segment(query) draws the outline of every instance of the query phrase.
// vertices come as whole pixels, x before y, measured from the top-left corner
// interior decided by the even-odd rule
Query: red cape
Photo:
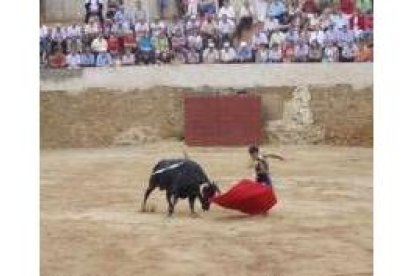
[[[211,201],[225,208],[237,210],[251,215],[262,214],[270,210],[277,202],[276,194],[273,188],[257,182],[247,179],[243,179],[235,184],[230,190],[213,198]]]

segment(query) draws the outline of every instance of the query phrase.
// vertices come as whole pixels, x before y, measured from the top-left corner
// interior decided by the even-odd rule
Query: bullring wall
[[[246,65],[215,65],[143,67],[100,69],[86,69],[79,71],[63,71],[47,70],[41,72],[40,93],[41,148],[94,147],[103,147],[122,144],[136,144],[149,142],[164,138],[182,139],[184,134],[184,120],[183,101],[184,95],[203,93],[211,93],[232,94],[243,91],[261,96],[263,108],[262,115],[264,125],[274,121],[278,127],[264,129],[267,143],[301,143],[372,146],[373,140],[373,105],[372,64],[297,64],[263,65],[250,64]],[[296,123],[301,120],[311,114],[311,119]],[[308,135],[308,131],[316,134]],[[297,95],[306,95],[298,98]],[[295,93],[299,90],[305,92]]]

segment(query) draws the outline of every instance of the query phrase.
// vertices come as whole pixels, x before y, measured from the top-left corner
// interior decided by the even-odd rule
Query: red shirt
[[[50,57],[50,67],[55,68],[61,68],[65,67],[66,63],[66,56],[62,53],[57,53]]]
[[[302,7],[302,11],[306,13],[316,13],[317,11],[317,7],[314,0],[305,0],[305,1]]]
[[[350,28],[353,29],[355,25],[356,24],[360,30],[372,30],[373,28],[373,17],[369,15],[359,14],[355,15],[353,15],[350,19]]]
[[[353,14],[354,10],[354,0],[341,0],[340,5],[340,9],[343,13],[348,14]]]
[[[109,52],[115,52],[115,53],[119,51],[119,43],[118,38],[114,36],[110,36],[108,40],[108,48]]]
[[[136,43],[135,38],[133,34],[128,34],[124,36],[124,47],[135,47],[136,45]]]

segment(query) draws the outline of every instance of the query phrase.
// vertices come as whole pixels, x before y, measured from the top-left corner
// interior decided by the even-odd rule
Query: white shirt
[[[99,38],[95,38],[97,39],[94,39],[91,45],[91,48],[96,52],[106,52],[108,48],[108,45],[106,39],[102,38],[102,40],[99,40]]]
[[[235,27],[234,22],[228,19],[227,22],[225,22],[222,20],[220,20],[219,25],[219,29],[220,33],[225,34],[230,34],[234,32]]]
[[[224,6],[220,8],[219,14],[219,18],[221,18],[224,14],[227,15],[227,18],[230,19],[234,20],[235,18],[235,12],[233,7],[232,6],[226,7]]]
[[[261,44],[268,44],[268,39],[266,35],[262,32],[258,33],[256,33],[253,37],[253,45],[256,45],[257,46]]]
[[[158,24],[154,23],[151,23],[151,28],[153,37],[154,36],[158,36],[161,32],[163,29],[164,31],[166,27],[165,25],[161,20]]]
[[[223,62],[227,62],[234,61],[236,59],[237,55],[234,49],[234,48],[229,47],[227,52],[225,49],[220,50],[220,60]]]
[[[78,68],[80,66],[81,62],[80,55],[78,54],[68,54],[66,57],[66,62],[69,68]]]
[[[81,30],[80,26],[76,25],[75,26],[71,26],[67,27],[66,34],[67,32],[67,37],[73,38],[76,37],[80,37],[81,35]]]
[[[149,27],[148,23],[144,22],[146,23],[137,22],[135,25],[135,32],[138,34],[143,34],[148,31],[149,31]]]
[[[316,40],[320,45],[324,45],[325,39],[325,35],[324,31],[320,30],[316,31],[313,31],[311,32],[309,42],[313,42],[311,41]]]
[[[48,27],[45,25],[43,25],[40,29],[40,38],[44,38],[48,36]]]

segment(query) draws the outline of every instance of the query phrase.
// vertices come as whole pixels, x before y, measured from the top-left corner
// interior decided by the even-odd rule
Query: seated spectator
[[[103,29],[102,27],[102,32],[103,36],[107,38],[108,37],[113,33],[114,25],[112,20],[110,19],[106,19],[104,22]]]
[[[188,52],[187,53],[187,59],[186,59],[188,64],[199,64],[201,61],[199,52],[197,52],[194,48],[190,48]]]
[[[85,6],[86,12],[85,19],[85,23],[88,23],[91,16],[92,15],[97,15],[99,19],[102,26],[104,21],[103,16],[103,5],[102,0],[85,0]]]
[[[339,13],[336,9],[331,16],[331,22],[333,23],[335,31],[340,29],[344,26],[348,26],[349,22],[349,18],[346,18],[340,10]]]
[[[252,39],[253,50],[256,51],[262,46],[260,45],[267,45],[269,44],[267,36],[262,27],[263,26],[258,25]]]
[[[372,13],[373,5],[373,0],[355,0],[356,4],[356,8],[362,12],[363,13],[367,13],[371,11]]]
[[[169,36],[173,36],[174,35],[179,31],[180,33],[184,33],[185,28],[184,26],[184,22],[176,16],[174,16],[170,25],[168,29]]]
[[[298,31],[292,28],[286,33],[285,37],[285,41],[287,42],[296,44],[297,43],[299,39],[299,35]]]
[[[66,57],[66,63],[69,69],[76,69],[80,68],[81,62],[80,55],[74,50],[72,50]]]
[[[197,32],[191,32],[187,37],[187,44],[188,48],[193,48],[197,51],[201,51],[203,48],[203,40],[201,35]]]
[[[339,53],[338,47],[334,44],[336,43],[328,42],[327,45],[324,50],[323,55],[323,61],[326,62],[336,62],[338,61]]]
[[[158,5],[156,6],[158,6],[158,10],[161,18],[164,19],[165,17],[165,13],[168,8],[169,4],[169,0],[157,0]]]
[[[236,61],[237,57],[235,49],[232,47],[231,47],[229,42],[224,42],[223,45],[223,49],[220,50],[220,59],[221,63],[232,63]]]
[[[259,45],[255,54],[255,62],[258,63],[264,63],[268,62],[269,55],[268,50],[266,47],[268,45],[263,43]]]
[[[220,8],[218,16],[219,16],[219,19],[222,19],[224,15],[225,17],[226,15],[227,19],[233,22],[233,24],[235,23],[236,19],[235,11],[233,7],[230,3],[230,0],[226,0],[225,2],[224,0],[224,5]]]
[[[241,41],[240,45],[237,52],[237,57],[238,61],[243,63],[248,62],[252,62],[253,60],[253,52],[252,47],[248,45],[245,41]]]
[[[232,40],[232,36],[234,32],[235,28],[233,21],[228,19],[227,14],[223,14],[219,22],[218,28],[219,36],[219,45],[221,46],[226,41],[230,41]]]
[[[42,26],[40,34],[40,60],[42,64],[46,65],[48,62],[49,55],[51,54],[52,50],[52,30],[46,26]]]
[[[81,36],[81,28],[78,24],[74,23],[66,29],[66,48],[70,51],[74,50],[74,51],[78,52],[80,51],[82,47]]]
[[[155,64],[154,47],[152,43],[151,37],[149,32],[147,32],[139,41],[138,48],[137,46],[138,52],[138,62],[143,62],[144,64],[148,64],[150,63]]]
[[[111,55],[107,52],[100,52],[97,54],[96,63],[96,67],[109,67],[113,65],[112,59]]]
[[[203,53],[203,63],[210,63],[208,64],[217,63],[219,60],[219,53],[215,47],[213,40],[208,43],[208,48],[205,49]]]
[[[107,5],[106,18],[111,19],[113,19],[117,10],[118,10],[120,4],[119,2],[121,1],[117,0],[108,0],[107,3]]]
[[[198,14],[198,12],[199,0],[186,0],[187,2],[187,15],[190,16],[197,16]]]
[[[165,32],[161,32],[159,36],[153,38],[153,43],[155,51],[155,58],[159,61],[163,63],[169,63],[171,59],[171,53],[169,45],[169,42]]]
[[[334,29],[334,24],[330,25],[327,31],[325,31],[325,44],[328,43],[337,43],[339,38],[339,31],[338,31]]]
[[[65,31],[60,24],[56,26],[52,33],[52,50],[54,50],[60,47],[64,53],[65,51],[66,53],[66,33]]]
[[[294,61],[295,59],[295,46],[294,48],[295,43],[293,42],[286,41],[283,45],[282,51],[283,55],[283,62],[285,62],[289,63]]]
[[[49,57],[49,65],[50,67],[55,69],[64,68],[66,65],[66,57],[63,52],[61,47],[58,46],[56,52]]]
[[[176,31],[172,37],[171,36],[171,41],[172,51],[175,52],[182,52],[186,45],[186,38],[182,32],[181,30],[176,30]]]
[[[340,0],[340,8],[341,12],[345,15],[345,18],[349,19],[352,15],[354,13],[355,1],[353,0]]]
[[[101,34],[102,28],[98,21],[93,18],[92,19],[85,27],[85,30],[86,34],[92,38],[93,38],[97,37],[100,32]]]
[[[309,42],[312,43],[313,41],[317,41],[318,44],[323,46],[325,42],[325,33],[321,28],[318,24],[316,30],[312,31],[310,34]]]
[[[200,22],[195,15],[192,15],[187,23],[185,27],[185,31],[186,33],[193,32],[199,32],[201,24]]]
[[[167,30],[165,23],[158,18],[155,18],[153,23],[150,24],[150,28],[153,36],[159,36],[161,32],[166,32]]]
[[[299,40],[294,49],[295,61],[298,62],[307,62],[307,60],[309,52],[309,48],[307,44],[306,44],[304,40]]]
[[[200,33],[202,37],[204,47],[207,46],[207,42],[208,40],[212,40],[216,42],[218,41],[215,41],[218,33],[218,29],[217,25],[214,21],[212,16],[207,14],[206,19],[202,24],[200,29]]]
[[[316,41],[318,40],[313,40],[310,45],[309,49],[308,60],[310,62],[321,62],[322,60],[322,49],[321,45]]]
[[[315,0],[305,0],[302,4],[301,9],[303,13],[308,14],[317,14],[315,13],[319,12],[318,8],[315,2]]]
[[[120,23],[122,24],[127,21],[124,5],[120,5],[114,16],[113,20],[115,24],[119,24]]]
[[[133,33],[129,33],[125,35],[124,35],[123,39],[123,43],[124,49],[128,48],[134,50],[136,46],[136,39]]]
[[[145,33],[149,32],[150,28],[148,23],[144,19],[140,18],[142,19],[139,19],[137,23],[136,23],[134,28],[135,30],[136,35],[136,39],[139,41],[141,37],[145,35]]]
[[[120,46],[118,38],[113,34],[111,34],[108,39],[107,41],[108,49],[109,53],[113,56],[119,53],[120,51]]]
[[[277,18],[273,17],[274,18],[267,18],[265,21],[264,25],[264,29],[267,35],[270,37],[272,33],[273,33],[279,29],[279,22]]]
[[[371,62],[373,59],[373,54],[372,45],[369,44],[364,42],[360,42],[358,46],[358,50],[357,54],[356,61],[361,62]]]
[[[287,9],[285,3],[281,0],[271,0],[268,10],[268,17],[270,18],[274,18],[278,19],[278,22],[282,22],[285,14],[287,13]]]
[[[281,44],[274,43],[271,47],[269,51],[269,55],[268,56],[269,62],[274,63],[279,63],[283,61],[283,57],[282,48],[280,45]]]
[[[343,47],[344,44],[347,44],[355,41],[354,32],[350,30],[349,30],[348,26],[344,25],[340,30],[337,35],[338,37],[338,45],[339,47]]]
[[[81,53],[80,58],[80,66],[85,67],[94,67],[96,63],[95,62],[95,57],[93,53],[91,51],[90,46],[86,47],[84,52]]]
[[[199,7],[201,16],[204,16],[210,14],[210,15],[215,14],[217,10],[216,5],[216,4],[215,0],[199,0]]]
[[[126,48],[124,55],[122,57],[122,65],[134,65],[136,60],[135,57],[136,56],[132,53],[130,48]]]
[[[100,34],[97,38],[92,41],[91,47],[93,52],[96,53],[100,53],[107,52],[108,48],[108,44],[106,39]]]
[[[351,62],[355,61],[356,57],[357,57],[358,49],[355,43],[353,42],[347,42],[341,47],[340,56],[340,61],[343,62]]]
[[[279,29],[272,33],[269,44],[270,48],[272,48],[274,44],[281,45],[284,41],[285,43],[285,34]]]

